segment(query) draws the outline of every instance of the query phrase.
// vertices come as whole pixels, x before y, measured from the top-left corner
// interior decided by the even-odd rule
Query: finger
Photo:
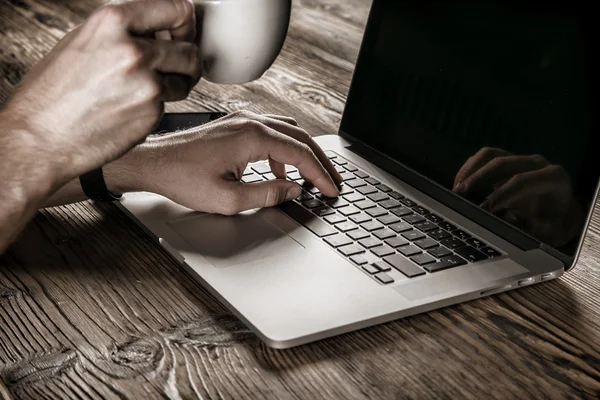
[[[167,40],[143,39],[134,39],[135,45],[143,51],[144,57],[147,61],[149,68],[165,73],[180,74],[190,76],[194,84],[197,83],[201,75],[201,58],[199,49],[195,44],[186,42],[175,42]]]
[[[285,180],[274,180],[250,184],[244,184],[240,182],[226,182],[223,190],[226,191],[221,198],[230,199],[229,202],[225,201],[223,213],[229,215],[252,209],[259,208],[271,207],[296,198],[301,195],[301,188],[295,183]]]
[[[455,178],[453,191],[463,191],[459,189],[459,185],[466,179],[476,171],[482,167],[495,157],[511,155],[509,153],[500,149],[490,148],[486,147],[481,149],[474,155],[470,157],[460,169]]]
[[[269,163],[271,168],[271,172],[274,174],[277,179],[286,179],[287,176],[285,168],[285,165],[278,162],[270,158]]]
[[[294,118],[285,116],[270,114],[264,114],[263,116],[267,118],[275,119],[290,124],[290,125],[299,126],[297,121]]]
[[[498,189],[491,194],[481,206],[493,213],[503,209],[508,208],[517,202],[522,201],[533,196],[538,196],[557,190],[557,186],[563,186],[569,179],[563,169],[557,166],[550,165],[539,170],[516,175]]]
[[[301,174],[324,194],[329,197],[335,197],[339,196],[339,190],[326,170],[315,154],[309,146],[268,126],[261,124],[264,130],[262,133],[262,139],[255,143],[255,150],[256,161],[270,158],[280,163],[297,167]]]
[[[291,124],[283,122],[280,120],[263,116],[262,122],[266,125],[275,130],[293,138],[309,146],[332,179],[335,184],[339,187],[343,180],[341,176],[337,171],[329,158],[322,149],[307,132],[300,128]],[[307,175],[306,178],[310,178]]]
[[[119,23],[122,23],[127,30],[133,34],[145,36],[160,31],[170,31],[174,39],[185,38],[193,38],[196,33],[191,31],[195,27],[194,18],[194,4],[189,0],[154,0],[150,1],[124,1],[114,2],[104,8],[111,9],[119,19]]]
[[[526,172],[538,170],[549,164],[543,157],[536,155],[530,156],[503,156],[494,158],[462,182],[460,192],[466,192],[475,191],[484,187],[495,187],[503,184],[513,176]]]

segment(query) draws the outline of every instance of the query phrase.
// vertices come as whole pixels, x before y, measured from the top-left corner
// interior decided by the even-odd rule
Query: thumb
[[[298,184],[282,179],[248,184],[241,184],[237,185],[237,191],[238,207],[243,211],[258,208],[272,207],[284,202],[293,200],[301,195],[301,189]]]

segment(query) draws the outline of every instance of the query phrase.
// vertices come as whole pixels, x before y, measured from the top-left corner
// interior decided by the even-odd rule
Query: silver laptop
[[[303,196],[278,208],[254,210],[232,217],[195,213],[153,193],[126,194],[120,205],[196,278],[271,347],[286,348],[446,306],[558,278],[575,264],[598,193],[599,165],[593,158],[598,142],[593,130],[589,58],[591,53],[583,14],[567,7],[529,8],[521,4],[437,2],[435,13],[428,2],[374,0],[339,133],[316,138],[345,178],[340,199],[325,198],[289,165],[288,178],[304,186]],[[242,179],[246,184],[274,178],[266,162],[249,166]]]

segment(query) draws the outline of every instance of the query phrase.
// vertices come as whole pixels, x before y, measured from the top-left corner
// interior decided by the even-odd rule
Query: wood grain
[[[41,211],[12,249],[0,259],[0,396],[28,399],[81,398],[137,399],[240,398],[276,399],[405,398],[517,398],[598,398],[600,392],[600,215],[596,211],[578,266],[560,280],[432,312],[285,351],[268,349],[219,303],[179,268],[177,263],[114,206],[83,203]],[[315,135],[337,131],[369,7],[369,0],[295,0],[291,30],[281,57],[263,79],[247,85],[223,87],[202,82],[188,100],[168,106],[170,110],[241,109],[291,115]],[[0,5],[0,104],[5,102],[27,71],[66,33],[102,2],[98,0],[4,0]]]

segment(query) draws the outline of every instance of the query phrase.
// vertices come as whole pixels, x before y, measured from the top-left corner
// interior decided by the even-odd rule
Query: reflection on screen
[[[569,7],[535,5],[530,7],[522,3],[482,2],[478,3],[389,1],[375,2],[344,117],[342,131],[393,157],[407,166],[540,240],[571,255],[580,237],[598,180],[600,163],[590,159],[596,143],[592,130],[590,44],[584,10],[576,10],[577,5],[571,2]]]

